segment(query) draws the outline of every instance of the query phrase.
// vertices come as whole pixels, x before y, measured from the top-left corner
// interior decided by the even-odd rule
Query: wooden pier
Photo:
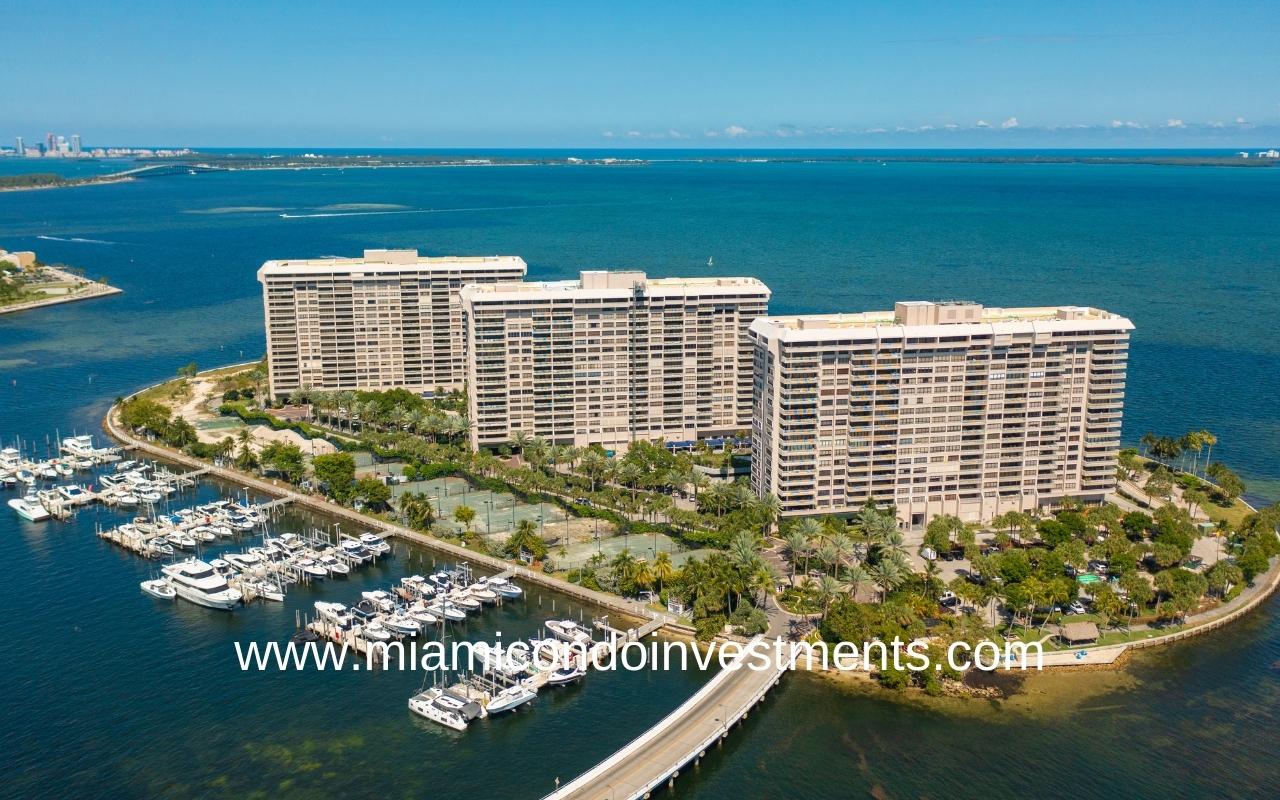
[[[747,717],[751,709],[763,700],[769,689],[776,685],[785,669],[774,663],[767,670],[757,670],[747,663],[744,655],[730,665],[715,676],[690,699],[624,747],[577,778],[545,796],[544,800],[640,800],[665,783],[672,784],[686,765],[698,762],[710,747],[727,737],[731,726]],[[756,637],[752,642],[764,641],[763,637]]]

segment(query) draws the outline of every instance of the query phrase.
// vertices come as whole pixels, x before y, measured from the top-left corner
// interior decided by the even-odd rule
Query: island
[[[106,296],[121,293],[121,289],[109,285],[103,276],[94,281],[85,277],[83,270],[65,265],[49,265],[41,263],[31,251],[8,252],[0,249],[0,314],[29,310],[40,307]]]

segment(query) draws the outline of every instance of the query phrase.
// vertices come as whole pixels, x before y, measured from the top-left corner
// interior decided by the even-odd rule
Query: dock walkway
[[[650,793],[665,782],[673,782],[684,766],[703,757],[709,747],[728,735],[730,726],[747,717],[749,712],[779,680],[784,669],[755,670],[744,664],[745,656],[733,662],[741,667],[724,669],[687,701],[624,747],[577,778],[547,795],[543,800],[598,800],[605,797],[614,800],[635,800],[648,797]],[[753,642],[762,641],[764,637],[756,637]]]

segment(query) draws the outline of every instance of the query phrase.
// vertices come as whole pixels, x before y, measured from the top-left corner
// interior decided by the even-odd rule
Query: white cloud
[[[715,138],[720,136],[720,132],[713,130],[706,130],[703,135],[708,138]]]
[[[640,138],[642,135],[640,131],[634,130],[629,130],[626,135],[630,138]]]
[[[1245,118],[1241,117],[1237,117],[1234,122],[1239,125],[1247,124]]]
[[[957,130],[959,127],[959,125],[952,123],[948,123],[943,127],[947,130]]]
[[[1146,127],[1143,125],[1135,121],[1129,121],[1114,119],[1110,122],[1110,127],[1114,129],[1125,128],[1139,129]]]
[[[989,128],[992,126],[987,121],[979,119],[974,125],[978,128]]]
[[[690,138],[688,134],[682,132],[674,129],[668,131],[667,135],[673,139],[686,139]]]
[[[883,133],[887,132],[885,128],[881,127],[875,128],[870,128],[865,131],[867,133]]]
[[[1001,123],[1001,128],[1006,130],[1016,128],[1020,125],[1016,117],[1011,117]]]
[[[925,125],[919,126],[918,131],[923,132],[931,131],[935,129],[933,125]]]
[[[1176,118],[1171,118],[1167,120],[1166,127],[1171,128],[1181,128],[1185,127],[1183,120]]]
[[[1223,128],[1225,124],[1220,121],[1214,121],[1209,123],[1209,126],[1213,128]]]
[[[724,134],[732,138],[733,137],[739,137],[748,134],[749,132],[746,128],[736,125],[731,125],[724,129]]]

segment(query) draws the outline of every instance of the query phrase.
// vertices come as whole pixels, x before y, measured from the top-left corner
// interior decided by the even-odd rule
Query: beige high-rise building
[[[464,285],[519,280],[526,274],[526,264],[520,257],[420,257],[416,250],[365,250],[362,258],[336,258],[268,261],[257,271],[263,290],[271,395],[278,396],[306,387],[329,390],[405,388],[414,391],[462,388],[464,377],[459,291]]]
[[[536,283],[506,283],[469,286],[461,290],[472,446],[497,446],[511,441],[517,432],[576,447],[596,443],[612,449],[625,449],[631,441],[664,438],[671,444],[750,428],[752,347],[746,331],[753,320],[766,313],[770,290],[755,278],[650,278],[638,271],[586,271],[579,280]]]
[[[778,496],[784,515],[856,512],[869,498],[880,505],[895,504],[901,522],[915,527],[944,512],[969,521],[986,520],[1007,510],[1026,510],[1069,496],[1096,501],[1114,489],[1131,321],[1115,314],[1086,307],[988,308],[965,302],[902,302],[891,312],[761,318],[750,326],[755,350],[752,488]]]

